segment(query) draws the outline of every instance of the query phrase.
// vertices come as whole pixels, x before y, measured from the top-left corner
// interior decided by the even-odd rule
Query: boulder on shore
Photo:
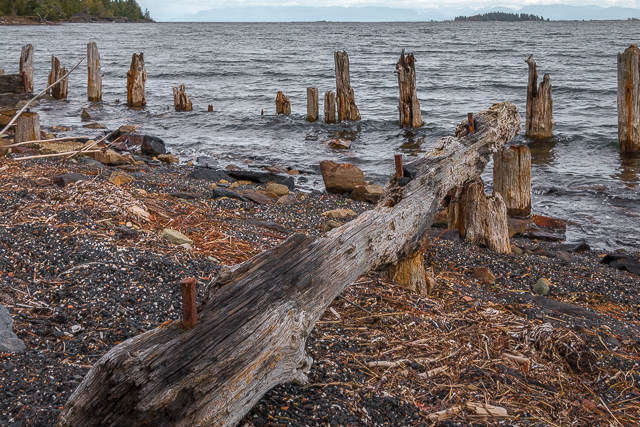
[[[145,154],[155,156],[167,153],[164,141],[161,138],[149,135],[145,135],[141,147],[141,151]]]
[[[358,186],[364,186],[364,173],[357,167],[347,163],[339,164],[332,161],[325,160],[320,162],[321,171],[327,192],[342,194],[347,192],[350,193]]]
[[[369,185],[362,185],[358,186],[350,193],[350,198],[357,201],[372,203],[376,203],[380,200],[383,191],[383,187],[375,184]]]

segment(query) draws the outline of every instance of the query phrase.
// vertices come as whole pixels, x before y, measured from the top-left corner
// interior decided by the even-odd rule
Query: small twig
[[[370,313],[370,310],[367,309],[348,299],[341,295],[338,295],[338,299],[339,298],[354,306],[355,307],[360,309],[366,312],[366,313]]]
[[[76,136],[74,137],[68,137],[51,139],[39,140],[29,141],[18,143],[3,146],[3,148],[10,148],[20,146],[27,144],[36,143],[41,143],[52,142],[68,140],[78,139],[85,138],[89,138],[86,136]]]
[[[23,157],[18,157],[13,160],[24,160],[42,158],[53,157],[57,157],[66,155],[71,154],[76,154],[80,152],[78,151],[72,151],[74,152],[55,153],[53,154],[39,155]],[[88,151],[85,151],[85,153],[94,153],[102,151],[100,150],[92,150]]]
[[[25,104],[22,108],[10,121],[0,132],[0,136],[4,135],[6,131],[10,128],[17,119],[29,106],[33,102],[38,98],[44,94],[51,88],[67,78],[69,74],[75,70],[85,58],[84,56],[73,68],[62,77],[52,84],[50,85],[37,95]]]

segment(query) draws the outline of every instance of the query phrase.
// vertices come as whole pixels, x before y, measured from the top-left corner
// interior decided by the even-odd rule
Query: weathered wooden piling
[[[284,95],[282,91],[278,91],[275,103],[276,103],[276,114],[278,115],[280,114],[289,115],[291,111],[290,102],[288,98]]]
[[[403,287],[422,295],[428,295],[431,289],[430,282],[428,281],[424,264],[424,252],[420,250],[401,260],[396,264],[391,266],[385,273],[385,277],[390,280]]]
[[[335,94],[331,91],[325,93],[324,104],[324,115],[326,124],[336,124],[336,109]]]
[[[403,48],[400,58],[397,63],[395,72],[398,76],[399,92],[399,120],[400,126],[407,127],[420,127],[422,123],[420,104],[417,97],[416,88],[415,59],[412,53],[406,54]]]
[[[396,154],[394,155],[395,167],[395,176],[396,180],[400,180],[399,179],[404,177],[402,154]]]
[[[319,99],[318,88],[308,87],[307,90],[307,119],[309,122],[313,122],[317,121],[319,113]]]
[[[618,115],[618,136],[621,151],[627,152],[640,151],[640,58],[640,50],[634,43],[622,53],[618,53],[618,91],[617,95]]]
[[[67,74],[66,68],[60,66],[60,61],[56,57],[52,55],[51,70],[48,79],[48,86],[50,86],[58,80]],[[65,78],[57,84],[48,89],[47,92],[49,94],[55,99],[66,99],[68,91],[68,78],[69,77]]]
[[[192,111],[193,107],[190,98],[186,95],[185,86],[184,84],[177,87],[173,87],[174,105],[175,111]]]
[[[16,130],[14,139],[14,143],[18,143],[30,141],[37,141],[41,139],[41,130],[38,113],[26,112],[18,117],[16,124]]]
[[[26,88],[26,92],[32,93],[34,85],[33,82],[33,74],[34,70],[33,65],[33,60],[34,50],[32,44],[28,44],[22,48],[20,60],[20,73],[24,75]]]
[[[506,206],[507,212],[507,216],[512,217],[525,218],[530,216],[531,212],[531,152],[529,148],[523,145],[512,145],[509,147],[505,147],[493,154],[494,165],[493,174],[493,180],[494,194],[500,194]]]
[[[4,70],[2,69],[0,69],[0,76],[4,76],[5,74]]]
[[[475,244],[488,247],[492,251],[499,253],[511,253],[509,241],[506,206],[500,194],[496,193],[492,196],[485,194],[483,181],[479,179],[461,187],[457,187],[455,195],[450,202],[448,216],[448,228],[457,229],[461,237],[465,238]]]
[[[142,52],[138,55],[134,53],[132,56],[132,60],[130,69],[127,73],[127,99],[129,107],[143,107],[146,105],[145,90],[145,84],[147,75],[146,72],[143,54]]]
[[[351,121],[356,121],[361,119],[359,111],[355,103],[354,92],[350,84],[349,61],[348,55],[346,51],[336,51],[334,54],[336,81],[337,118],[339,123],[346,120]]]
[[[89,102],[102,102],[102,80],[99,51],[95,42],[90,42],[87,46],[88,72],[88,84],[87,88],[88,98]]]
[[[538,76],[536,63],[533,58],[532,54],[526,61],[529,68],[527,92],[525,135],[531,138],[551,138],[553,135],[553,128],[555,124],[553,117],[552,87],[550,84],[550,79],[549,74],[545,74],[542,82],[538,87],[537,82]]]
[[[183,326],[185,329],[189,329],[197,325],[197,316],[196,293],[196,279],[193,277],[183,279],[180,283],[181,288],[183,309]]]

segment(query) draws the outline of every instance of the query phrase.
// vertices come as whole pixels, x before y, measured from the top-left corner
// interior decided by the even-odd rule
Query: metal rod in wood
[[[395,167],[396,171],[395,175],[396,179],[398,179],[403,178],[404,174],[403,171],[402,154],[395,154]]]
[[[180,283],[182,292],[183,314],[183,324],[186,329],[190,329],[197,324],[196,292],[196,279],[192,277],[183,279]]]
[[[468,113],[468,129],[470,133],[476,132],[475,131],[474,126],[473,113]]]

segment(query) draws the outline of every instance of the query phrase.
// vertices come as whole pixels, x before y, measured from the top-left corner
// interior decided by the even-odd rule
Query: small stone
[[[548,295],[550,288],[551,283],[545,278],[540,278],[533,287],[533,292],[538,295]]]
[[[517,255],[523,255],[523,253],[522,249],[514,245],[511,245],[511,249],[512,253],[516,254]]]
[[[61,175],[55,176],[50,178],[52,182],[61,187],[78,182],[78,181],[89,180],[89,178],[82,174],[78,173],[66,173]]]
[[[169,240],[172,244],[179,245],[186,243],[191,244],[195,243],[193,241],[183,234],[176,230],[166,228],[162,231],[161,236]]]
[[[301,173],[297,170],[292,170],[285,172],[289,175],[297,175]]]
[[[45,139],[50,140],[57,138],[55,137],[57,136],[51,133],[49,133],[45,135]]]
[[[162,154],[166,154],[166,149],[164,141],[161,138],[150,135],[144,135],[143,141],[141,145],[141,149],[142,153],[148,155],[153,156],[157,156]]]
[[[240,168],[234,165],[230,164],[225,167],[226,170],[239,170]]]
[[[216,183],[211,183],[208,185],[208,189],[211,190],[218,189],[218,187]]]
[[[128,184],[134,181],[134,177],[124,172],[120,171],[114,171],[109,178],[109,182],[119,186]]]
[[[94,153],[94,159],[106,165],[121,165],[126,163],[126,161],[123,157],[113,150],[109,149],[105,151],[101,151]]]
[[[346,140],[340,139],[333,139],[326,141],[327,144],[330,148],[335,149],[350,149],[351,147],[351,142]]]
[[[143,196],[147,196],[148,194],[146,190],[139,188],[135,190],[139,193],[139,194]]]
[[[285,185],[273,183],[269,183],[266,188],[266,191],[274,193],[277,197],[279,197],[290,194],[289,193],[289,188]]]
[[[239,185],[252,185],[255,184],[251,181],[245,180],[240,180],[238,181],[237,181]]]
[[[187,250],[192,252],[193,248],[189,243],[184,243],[179,245],[178,246],[182,247]]]
[[[227,180],[223,179],[222,179],[217,183],[225,185],[230,183]]]
[[[533,255],[533,251],[532,251],[528,249],[527,249],[523,252],[527,255]]]
[[[383,187],[379,185],[371,184],[369,185],[361,185],[356,187],[350,194],[351,199],[363,202],[376,203],[380,200],[383,191]]]
[[[193,161],[188,161],[186,164],[187,167],[191,167],[195,165],[194,164]]]
[[[254,202],[260,204],[268,204],[273,203],[272,199],[268,196],[265,194],[259,192],[251,191],[246,191],[242,193],[245,197]]]
[[[330,220],[326,222],[323,229],[323,232],[327,232],[333,229],[338,228],[342,226],[342,224],[338,222],[333,220]]]
[[[83,109],[81,115],[82,120],[86,120],[89,121],[93,119],[86,109]]]
[[[85,128],[94,129],[107,129],[107,127],[99,123],[96,122],[88,124],[82,126]]]
[[[122,125],[124,126],[120,126],[119,131],[125,133],[134,133],[136,132],[136,128],[135,126],[127,125]]]
[[[134,161],[134,163],[133,164],[137,166],[141,166],[146,165],[146,162],[139,160],[141,161]]]
[[[336,210],[332,210],[324,212],[320,215],[327,217],[332,218],[343,218],[356,215],[357,214],[353,211],[349,209],[334,209]]]
[[[159,160],[164,163],[170,163],[168,164],[175,163],[179,163],[179,159],[177,156],[170,154],[161,154],[157,156],[158,160]]]
[[[262,170],[268,171],[274,173],[280,173],[282,174],[287,173],[287,169],[285,167],[278,165],[275,165],[271,166],[263,167]]]
[[[229,187],[230,190],[232,190],[238,187],[239,187],[239,186],[238,182],[233,182]]]
[[[483,284],[494,284],[496,280],[495,276],[491,273],[489,269],[485,267],[479,267],[474,270],[473,276],[477,279]]]
[[[131,222],[126,222],[125,226],[131,228],[133,225]]]
[[[472,297],[468,296],[464,296],[463,299],[466,302],[470,302],[474,299]]]
[[[217,263],[221,262],[216,258],[212,256],[207,256],[207,259],[212,262]]]
[[[17,337],[13,331],[13,319],[11,314],[6,307],[0,304],[0,353],[23,353],[26,349],[25,344]]]
[[[290,205],[295,204],[289,195],[285,195],[277,199],[276,205],[287,206],[285,205]]]
[[[320,162],[320,168],[327,192],[332,193],[342,194],[346,192],[351,193],[359,185],[364,185],[364,174],[360,169],[353,165],[345,163],[341,164],[326,160]]]

